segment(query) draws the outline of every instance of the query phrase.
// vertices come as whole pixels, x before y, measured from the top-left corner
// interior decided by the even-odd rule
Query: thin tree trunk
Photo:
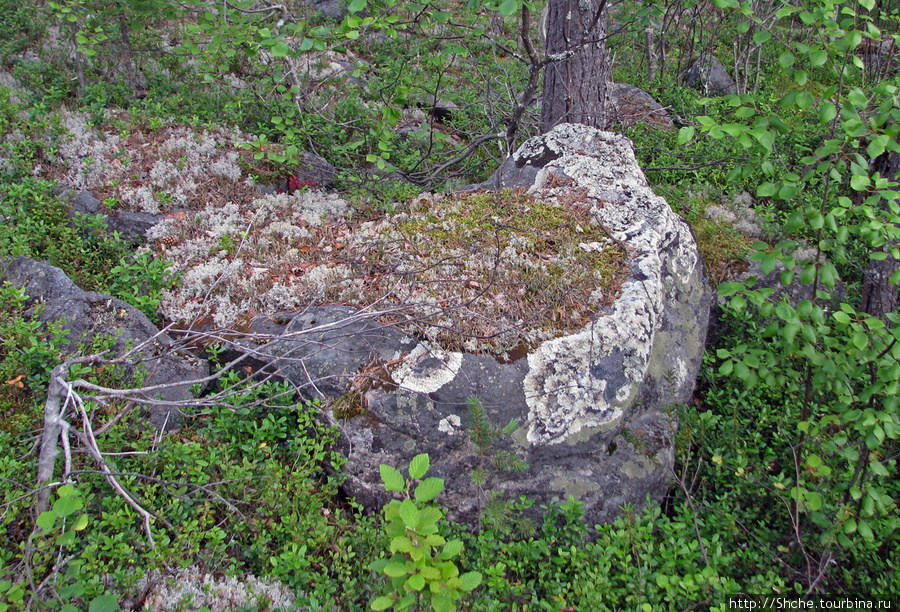
[[[81,97],[84,95],[86,88],[83,63],[83,56],[80,50],[77,38],[78,32],[78,24],[74,20],[71,24],[72,41],[75,51],[75,58],[76,74],[79,88],[78,91],[78,96]]]
[[[870,260],[867,268],[863,286],[861,310],[871,315],[884,320],[887,314],[896,311],[900,302],[900,296],[897,285],[889,283],[890,277],[900,269],[900,260],[894,258],[891,253],[893,249],[900,247],[900,240],[887,241],[881,249],[888,254],[888,258],[881,260]],[[872,162],[872,171],[879,173],[881,177],[886,177],[895,180],[900,177],[900,154],[893,152],[886,152]],[[882,207],[887,210],[888,200],[882,200]]]
[[[137,95],[145,89],[136,72],[133,57],[133,49],[130,42],[129,35],[129,25],[126,16],[126,9],[120,2],[117,3],[118,13],[118,19],[120,34],[120,45],[121,55],[124,62],[129,84],[133,95]]]
[[[569,122],[582,124],[603,129],[608,128],[612,121],[607,112],[608,102],[607,90],[611,71],[605,46],[606,26],[606,0],[549,0],[546,54],[549,61],[544,78],[541,124],[541,132],[546,132],[559,124]]]

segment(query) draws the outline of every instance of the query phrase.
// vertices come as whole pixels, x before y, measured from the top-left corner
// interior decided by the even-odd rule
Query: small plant
[[[404,493],[404,500],[393,500],[385,506],[385,531],[391,539],[390,548],[392,555],[389,559],[380,559],[370,564],[369,569],[386,575],[389,580],[388,592],[373,599],[370,604],[373,610],[409,610],[422,609],[422,605],[428,601],[436,612],[456,611],[456,601],[480,585],[483,578],[479,572],[468,572],[461,575],[452,559],[463,551],[463,543],[458,539],[447,541],[438,532],[443,513],[439,507],[429,503],[442,492],[444,479],[433,477],[424,478],[431,464],[427,454],[420,454],[412,459],[408,470],[410,479],[406,480],[398,469],[382,464],[379,470],[387,491],[395,491]],[[410,492],[414,480],[420,480],[411,497]]]
[[[118,265],[110,270],[110,292],[116,296],[138,308],[150,319],[158,322],[159,317],[156,311],[161,298],[161,293],[163,289],[171,288],[178,280],[178,274],[172,271],[172,267],[169,262],[161,258],[152,256],[149,251],[140,251],[133,255],[121,258]]]

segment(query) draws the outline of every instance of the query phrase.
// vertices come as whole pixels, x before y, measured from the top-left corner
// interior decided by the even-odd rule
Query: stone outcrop
[[[321,302],[287,314],[249,317],[231,333],[230,359],[243,356],[242,371],[288,379],[304,396],[334,400],[322,415],[341,431],[346,492],[374,511],[387,501],[378,469],[382,463],[403,468],[416,453],[430,454],[433,474],[445,478],[446,488],[439,501],[449,508],[451,519],[475,524],[492,491],[514,501],[523,495],[535,501],[529,512],[538,517],[542,505],[574,498],[583,502],[589,525],[613,520],[624,503],[641,506],[648,495],[658,499],[666,493],[674,460],[673,437],[676,427],[670,405],[690,400],[703,351],[711,293],[691,229],[649,187],[627,138],[579,125],[565,124],[525,143],[486,185],[527,189],[531,195],[517,205],[579,215],[574,234],[594,237],[587,242],[575,240],[575,248],[591,259],[613,248],[624,258],[615,273],[621,282],[603,292],[576,325],[551,329],[499,354],[460,352],[467,342],[444,346],[419,334],[428,315],[413,315],[412,304],[401,302],[388,322],[373,304],[363,309]],[[81,291],[58,269],[22,258],[8,262],[2,276],[45,304],[41,321],[64,320],[74,343],[82,344],[101,334],[113,334],[117,353],[153,337],[162,350],[171,348],[171,341],[136,309],[107,295]],[[188,399],[190,385],[206,373],[206,369],[167,350],[144,351],[149,383],[179,383],[167,390],[167,399]],[[372,229],[367,248],[379,250],[378,241],[397,243],[392,233],[380,236]],[[537,261],[554,255],[512,251]],[[152,414],[156,427],[171,416]],[[441,306],[445,312],[478,312],[455,310],[451,304]],[[548,267],[536,264],[536,273],[548,273]],[[475,207],[474,200],[462,200],[460,206]],[[406,215],[434,214],[433,208]],[[514,223],[514,215],[495,223]]]
[[[578,199],[616,244],[627,249],[630,274],[613,304],[596,313],[585,327],[524,349],[502,361],[490,355],[448,351],[381,324],[370,313],[342,306],[321,306],[283,317],[257,318],[251,327],[258,368],[280,371],[309,396],[340,396],[338,416],[327,415],[341,429],[347,492],[365,505],[376,509],[386,501],[378,470],[381,463],[402,467],[417,453],[430,453],[433,473],[447,480],[442,499],[453,519],[474,523],[490,489],[516,501],[521,494],[537,501],[533,508],[572,496],[583,502],[590,525],[614,519],[623,503],[642,505],[648,493],[658,499],[666,492],[674,459],[672,436],[677,426],[667,406],[690,399],[704,346],[711,293],[691,229],[649,187],[626,138],[579,125],[566,124],[525,143],[488,184],[528,188],[535,197],[548,202]],[[520,427],[483,448],[473,442],[472,398],[497,430],[514,420]],[[521,471],[503,471],[512,456],[528,467]],[[472,472],[483,469],[487,479],[482,487],[472,484]]]
[[[69,343],[65,349],[71,354],[91,345],[96,340],[108,337],[114,338],[111,348],[111,355],[120,355],[131,349],[140,347],[152,339],[133,359],[140,364],[144,377],[143,386],[164,385],[168,387],[147,394],[146,399],[174,402],[193,398],[189,388],[199,379],[208,374],[208,362],[185,358],[171,354],[172,339],[162,332],[139,310],[123,301],[102,293],[82,291],[61,269],[24,257],[0,260],[0,283],[9,282],[26,293],[29,306],[43,305],[37,320],[47,323],[62,321]],[[175,426],[179,419],[177,411],[162,405],[150,405],[149,420],[157,428]]]
[[[720,61],[709,55],[702,55],[690,64],[684,75],[686,83],[690,86],[703,92],[707,95],[722,96],[738,93],[737,85]]]

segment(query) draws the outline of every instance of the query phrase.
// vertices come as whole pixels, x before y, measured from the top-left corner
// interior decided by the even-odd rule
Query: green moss
[[[464,304],[483,319],[463,332],[479,339],[489,350],[502,352],[511,350],[521,343],[536,340],[525,333],[505,334],[509,328],[539,330],[541,338],[556,336],[581,327],[599,310],[613,302],[627,273],[627,253],[609,240],[581,203],[565,204],[535,200],[525,192],[506,189],[498,193],[488,192],[413,202],[409,211],[397,217],[396,230],[405,242],[405,250],[415,254],[415,273],[431,273],[427,295],[442,304]],[[386,261],[391,260],[391,252],[385,251]],[[418,210],[423,204],[428,206],[427,211]],[[454,342],[448,333],[446,340]]]

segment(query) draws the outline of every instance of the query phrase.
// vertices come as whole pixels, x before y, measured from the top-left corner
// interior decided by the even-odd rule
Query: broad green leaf
[[[870,177],[863,175],[855,175],[851,177],[850,182],[851,188],[857,191],[864,191],[870,186],[871,182]]]
[[[755,32],[752,38],[754,43],[758,45],[764,44],[766,42],[771,39],[771,33],[765,29]]]
[[[430,460],[428,454],[424,453],[416,456],[411,460],[409,468],[409,474],[412,479],[421,479],[427,472],[430,466]]]
[[[872,530],[866,521],[859,521],[858,526],[858,532],[862,537],[868,541],[874,540],[874,535]]]
[[[355,13],[359,12],[363,10],[367,7],[367,0],[351,0],[348,6],[348,11],[351,13]]]
[[[773,196],[778,192],[777,187],[774,183],[766,182],[759,185],[756,193],[757,197],[769,197]]]
[[[500,5],[498,9],[502,16],[507,17],[513,14],[517,9],[520,3],[516,0],[503,0]]]
[[[379,611],[387,610],[393,606],[394,602],[393,600],[386,596],[379,596],[370,602],[370,607],[372,610]]]
[[[380,467],[380,474],[385,486],[386,491],[402,491],[405,487],[405,482],[401,473],[394,467],[382,464]]]
[[[60,517],[66,517],[81,509],[83,506],[79,499],[70,497],[63,497],[54,502],[53,507],[53,512]]]
[[[405,562],[399,561],[392,561],[386,565],[383,570],[386,575],[393,578],[406,576],[408,574]]]
[[[482,581],[482,575],[478,572],[473,571],[461,575],[460,578],[462,583],[461,588],[464,591],[472,591],[480,585]]]
[[[437,506],[429,505],[422,508],[419,512],[419,528],[424,528],[429,525],[435,525],[443,516],[441,511]]]
[[[432,477],[430,477],[425,479],[416,487],[414,495],[416,500],[421,503],[429,502],[438,496],[443,489],[444,485],[443,479]]]
[[[419,518],[419,511],[415,504],[416,503],[409,499],[401,501],[399,512],[400,517],[406,527],[413,530],[417,525]]]
[[[810,52],[809,57],[810,62],[814,66],[820,66],[824,64],[828,58],[828,54],[826,50],[821,49],[817,49]]]
[[[420,573],[414,575],[409,577],[407,581],[408,586],[416,591],[421,591],[425,586],[425,580],[424,576]]]
[[[445,544],[440,554],[440,558],[443,560],[447,560],[459,554],[463,548],[463,543],[459,540],[451,540]]]
[[[81,531],[85,529],[88,525],[89,519],[87,514],[81,514],[75,521],[72,526],[72,531]]]
[[[786,69],[790,68],[794,64],[796,60],[795,56],[789,51],[785,51],[779,54],[778,61],[781,68]]]
[[[804,500],[807,510],[815,512],[822,508],[823,501],[821,496],[819,493],[812,491],[806,491],[804,495]]]
[[[678,145],[684,145],[690,142],[693,138],[695,134],[695,128],[691,126],[680,128],[678,135],[677,140]]]
[[[46,511],[41,513],[38,517],[36,521],[37,526],[41,528],[44,531],[50,531],[54,527],[56,519],[56,514],[52,511]]]
[[[880,135],[871,141],[866,148],[866,153],[870,159],[874,159],[884,152],[890,139],[887,135]]]
[[[283,58],[288,56],[291,51],[290,46],[286,42],[279,40],[271,47],[271,52],[274,58]]]
[[[788,200],[796,197],[798,192],[796,185],[792,184],[785,184],[779,189],[778,196],[781,199]]]
[[[837,109],[835,104],[831,102],[825,102],[820,106],[819,115],[819,120],[820,124],[829,124],[837,115]]]
[[[852,106],[858,109],[863,109],[868,106],[869,98],[858,88],[853,88],[848,95],[847,98]]]
[[[92,600],[89,606],[89,612],[117,612],[119,609],[119,605],[118,598],[113,595],[107,594],[96,597]]]

